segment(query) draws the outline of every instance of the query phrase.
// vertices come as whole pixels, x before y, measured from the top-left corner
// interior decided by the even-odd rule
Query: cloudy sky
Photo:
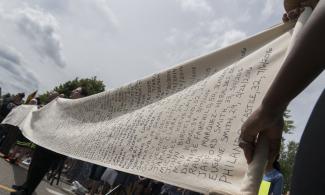
[[[283,11],[282,0],[217,0],[139,0],[135,1],[115,0],[0,0],[0,85],[4,91],[13,93],[22,91],[29,92],[38,88],[41,92],[51,89],[58,84],[76,77],[87,77],[96,76],[105,82],[107,88],[114,88],[170,66],[222,47],[256,33],[281,21]],[[325,75],[323,74],[302,94],[290,105],[292,116],[297,126],[295,135],[288,136],[291,139],[298,140],[312,107],[321,91],[321,83],[325,83]]]

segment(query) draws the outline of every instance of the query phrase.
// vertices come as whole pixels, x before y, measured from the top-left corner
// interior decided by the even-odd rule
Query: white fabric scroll
[[[242,151],[238,146],[238,139],[241,125],[259,104],[281,66],[288,47],[292,39],[292,24],[282,24],[227,47],[152,75],[116,89],[76,100],[58,98],[39,110],[32,106],[21,106],[13,110],[3,123],[18,125],[26,137],[38,145],[68,156],[126,172],[154,179],[202,193],[215,192],[222,194],[255,194],[259,184],[259,179],[264,168],[265,157],[262,163],[254,161],[249,171]],[[248,175],[244,181],[246,171]],[[309,15],[305,12],[304,17]]]

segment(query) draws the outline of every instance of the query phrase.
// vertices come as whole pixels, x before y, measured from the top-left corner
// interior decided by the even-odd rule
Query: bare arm
[[[283,65],[264,98],[262,103],[242,125],[240,139],[241,137],[240,145],[243,149],[248,163],[250,163],[253,157],[257,135],[261,132],[266,135],[269,142],[269,163],[273,163],[274,160],[279,151],[283,128],[283,113],[291,100],[295,97],[319,75],[323,71],[325,63],[325,50],[323,47],[325,44],[325,0],[321,0],[318,4],[302,30],[296,39],[296,42],[292,50],[286,59]]]
[[[276,78],[267,93],[263,101],[263,106],[274,109],[275,108],[281,109],[285,108],[294,97],[295,97],[307,86],[321,73],[325,66],[325,1],[320,1],[318,5],[313,12],[305,26],[301,32],[297,37],[296,42],[292,50],[289,54]]]

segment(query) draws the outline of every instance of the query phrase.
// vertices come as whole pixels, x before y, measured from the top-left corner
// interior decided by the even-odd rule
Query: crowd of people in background
[[[47,180],[53,186],[55,179],[57,186],[61,181],[71,186],[70,190],[76,194],[80,195],[91,194],[89,195],[102,194],[130,194],[183,195],[198,195],[198,193],[150,179],[135,175],[104,167],[65,156],[46,149],[31,142],[23,136],[21,130],[17,127],[5,124],[0,124],[0,156],[10,163],[16,166],[22,166],[29,169],[28,171],[25,183],[21,185],[13,184],[11,187],[17,191],[10,194],[15,195],[31,195],[35,190],[42,180]],[[41,103],[40,98],[36,97],[36,92],[32,93],[24,102],[25,94],[21,93],[12,96],[6,97],[1,101],[1,121],[9,114],[11,110],[18,106],[23,104],[36,105],[40,108],[51,101],[58,97],[65,97],[64,94],[60,94],[55,91],[51,91],[48,95],[46,102]],[[68,98],[73,99],[81,98],[90,95],[82,87],[78,87],[72,90]]]

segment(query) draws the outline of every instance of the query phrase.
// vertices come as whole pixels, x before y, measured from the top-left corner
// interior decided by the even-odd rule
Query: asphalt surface
[[[25,180],[27,174],[27,170],[21,167],[15,165],[11,165],[4,160],[4,159],[0,158],[0,186],[3,186],[10,187],[14,184],[16,184],[21,185]],[[43,180],[36,190],[37,191],[33,194],[36,195],[71,195],[71,193],[69,193],[62,189],[68,189],[68,187],[61,183],[57,186],[54,184],[52,187],[50,184]],[[7,195],[11,194],[9,192],[4,190],[0,188],[0,195]]]

